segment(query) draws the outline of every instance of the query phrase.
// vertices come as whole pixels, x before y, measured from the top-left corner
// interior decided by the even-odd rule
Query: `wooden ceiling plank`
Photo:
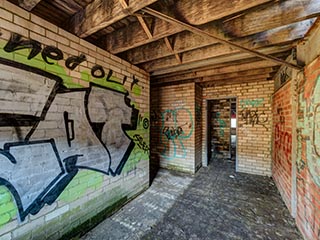
[[[282,5],[278,3],[266,8],[257,9],[254,15],[248,13],[249,15],[240,21],[235,18],[225,22],[219,22],[207,24],[199,27],[201,29],[217,36],[222,37],[227,40],[237,36],[237,29],[241,29],[241,36],[246,36],[262,32],[306,19],[312,18],[316,16],[320,16],[320,7],[313,4],[315,0],[288,0],[280,2],[286,2],[287,5],[296,6],[301,10],[298,15],[295,8],[284,9]],[[107,50],[114,54],[126,51],[143,45],[151,42],[152,41],[137,37],[144,34],[140,28],[133,25],[130,27],[121,29],[107,36],[106,39]],[[167,22],[155,19],[154,26],[153,41],[157,41],[161,38],[175,34],[184,30],[180,28],[173,28],[172,25],[168,25]],[[186,33],[180,42],[189,43],[194,38],[193,34]],[[179,35],[177,39],[176,51],[178,51],[179,43]],[[198,37],[199,40],[196,42],[201,42],[203,38]],[[283,16],[284,12],[289,17],[285,18]],[[313,8],[309,9],[307,6],[311,4]],[[273,18],[278,19],[279,20],[273,22]],[[216,42],[211,40],[211,44]],[[251,22],[255,22],[254,26]],[[252,26],[250,27],[244,27],[242,26]]]
[[[115,1],[95,0],[91,4],[87,5],[85,9],[76,13],[69,21],[69,30],[76,35],[82,38],[86,37],[110,25],[151,4],[158,0],[143,0],[145,1],[137,0],[131,0],[129,6],[124,10],[121,4],[119,1]]]
[[[185,23],[166,15],[147,7],[146,7],[142,10],[144,11],[151,15],[169,22],[173,24],[178,25],[186,30],[190,31],[196,34],[206,37],[212,38],[212,39],[235,48],[239,50],[261,58],[279,63],[291,68],[296,69],[301,71],[302,67],[285,61],[286,60],[279,59],[269,55],[246,48],[234,43],[224,39],[218,37],[200,29]]]
[[[188,69],[206,67],[206,66],[222,64],[226,64],[230,62],[240,61],[252,58],[252,54],[246,53],[240,52],[242,53],[225,55],[219,57],[213,58],[191,63],[178,65],[176,66],[157,69],[157,66],[153,66],[154,70],[149,69],[150,71],[151,76],[163,75],[164,74],[175,72],[183,71]],[[262,53],[267,54],[275,54],[279,53],[286,52],[286,53],[292,49],[291,45],[287,46],[282,46],[278,47],[278,46],[274,47],[274,46],[261,49],[260,50]]]
[[[320,12],[320,5],[318,0],[286,0],[282,1],[278,1],[276,2],[268,8],[263,8],[258,11],[254,11],[246,12],[242,15],[229,21],[225,21],[223,24],[223,30],[227,33],[237,37],[241,37],[246,35],[255,33],[257,30],[260,32],[283,25],[283,22],[291,23],[296,22],[302,21],[307,19],[319,16]],[[254,20],[248,24],[248,19]]]
[[[241,77],[246,77],[254,75],[267,75],[274,71],[272,67],[268,67],[266,68],[262,68],[250,70],[241,71],[237,71],[229,73],[220,74],[216,75],[200,76],[195,76],[192,78],[187,79],[183,78],[177,78],[173,80],[173,79],[168,78],[158,79],[159,80],[152,79],[151,83],[154,83],[159,82],[157,83],[173,82],[182,81],[192,79],[198,79],[202,82],[203,81],[207,81],[229,79]]]
[[[42,0],[19,0],[19,6],[23,8],[28,11],[30,11]]]
[[[216,75],[231,74],[235,72],[239,72],[254,71],[258,69],[273,68],[280,65],[278,65],[272,62],[264,60],[242,64],[223,67],[215,68],[204,70],[200,70],[189,73],[179,74],[180,75],[166,76],[158,76],[152,77],[152,81],[156,81],[160,80],[161,81],[163,80],[171,82],[179,80],[184,80],[198,78]]]
[[[291,24],[264,32],[239,39],[235,41],[237,43],[248,48],[257,48],[277,44],[284,43],[302,38],[315,21],[317,19],[315,18],[296,23]],[[212,45],[216,42],[210,39],[202,37],[189,32],[184,32],[174,37],[175,45],[175,53],[184,53],[184,62],[188,62],[189,55],[192,55],[193,60],[197,56],[203,57],[203,50],[206,55],[211,55],[211,57],[218,54],[217,45]],[[126,59],[133,64],[139,64],[150,61],[173,55],[173,51],[168,51],[161,41],[157,41],[128,51],[124,54]],[[192,36],[189,37],[183,42],[187,34]]]

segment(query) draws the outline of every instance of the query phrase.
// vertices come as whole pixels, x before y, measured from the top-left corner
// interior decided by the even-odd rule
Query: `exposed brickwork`
[[[195,128],[196,124],[195,115],[195,84],[191,83],[192,84],[175,85],[171,86],[155,87],[151,90],[151,115],[150,117],[152,122],[151,135],[152,146],[151,155],[152,161],[159,161],[160,167],[174,169],[194,173],[195,171]],[[196,166],[200,166],[198,162]]]
[[[238,171],[243,172],[264,175],[271,175],[271,132],[272,120],[271,97],[274,88],[273,81],[258,81],[260,82],[246,83],[241,83],[220,85],[203,88],[203,115],[205,115],[207,106],[207,100],[218,98],[237,98],[238,128],[237,134],[238,140],[238,165],[237,167]],[[202,130],[202,144],[203,151],[202,160],[206,159],[206,142],[205,135],[206,127],[203,127]],[[203,117],[203,126],[205,126],[206,121]]]
[[[96,224],[94,217],[103,212],[109,213],[149,186],[149,76],[146,72],[75,36],[6,1],[0,1],[0,124],[0,173],[0,185],[11,183],[12,195],[5,186],[0,186],[0,239],[57,239],[83,223]],[[15,46],[27,43],[24,49],[17,50]],[[32,56],[31,45],[36,53]]]
[[[272,172],[273,178],[281,194],[283,199],[290,211],[291,211],[291,199],[292,177],[292,160],[291,156],[292,146],[292,102],[291,85],[291,81],[289,81],[284,85],[274,94],[273,99],[273,159]]]
[[[196,84],[195,89],[195,170],[197,171],[202,165],[202,87]]]
[[[299,228],[307,240],[308,239],[319,239],[320,235],[320,148],[319,150],[320,142],[320,76],[320,59],[319,57],[305,68],[305,78],[300,80],[298,83],[298,94],[299,98],[298,107],[298,119],[297,130],[298,134],[297,145],[297,216],[296,221]]]

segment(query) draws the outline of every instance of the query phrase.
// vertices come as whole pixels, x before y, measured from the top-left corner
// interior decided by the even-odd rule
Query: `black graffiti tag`
[[[253,127],[256,125],[261,125],[268,130],[268,129],[265,125],[268,121],[268,116],[263,112],[265,111],[260,112],[257,110],[253,110],[245,108],[240,113],[242,118],[245,122],[245,124],[249,124]]]

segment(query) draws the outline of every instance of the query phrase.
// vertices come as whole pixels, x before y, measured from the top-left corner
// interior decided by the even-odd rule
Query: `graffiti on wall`
[[[184,145],[184,140],[188,139],[192,136],[194,126],[192,114],[188,109],[184,108],[178,108],[166,110],[161,113],[161,133],[160,144],[163,149],[161,155],[167,159],[179,158],[183,158],[187,156],[187,151]]]
[[[220,118],[221,114],[220,112],[216,112],[216,115],[215,120],[216,120],[218,124],[219,134],[222,137],[224,137],[224,130],[227,125],[225,121],[224,120]]]
[[[290,132],[286,131],[285,119],[284,112],[282,107],[278,106],[276,109],[277,117],[275,126],[274,131],[275,137],[274,135],[275,148],[273,152],[274,154],[275,161],[279,162],[278,161],[283,158],[287,161],[291,161],[290,156],[291,158],[292,144],[292,135]]]
[[[299,113],[301,116],[298,120],[298,148],[297,157],[298,155],[297,167],[300,172],[307,166],[307,168],[315,184],[320,187],[320,74],[319,76],[312,79],[308,79],[304,82],[304,86],[299,96]]]
[[[240,117],[241,115],[243,122],[244,120],[244,124],[250,125],[253,127],[256,125],[260,125],[264,127],[267,131],[269,129],[266,127],[266,123],[268,123],[268,116],[264,111],[260,111],[255,109],[249,109],[245,108],[240,111]]]
[[[260,98],[256,99],[241,99],[239,102],[241,108],[252,107],[258,107],[262,106],[262,104],[264,100],[264,98]]]
[[[0,129],[11,131],[13,135],[3,136],[0,140],[0,185],[5,186],[11,193],[15,201],[18,211],[20,220],[24,221],[29,214],[35,215],[42,209],[45,204],[51,205],[56,200],[81,169],[89,170],[112,176],[120,175],[131,154],[136,147],[145,153],[148,152],[148,140],[139,135],[133,135],[139,124],[139,111],[123,85],[127,78],[121,82],[113,76],[113,72],[109,70],[108,75],[102,66],[96,65],[92,67],[90,74],[82,73],[83,78],[89,81],[88,86],[84,87],[72,81],[57,63],[65,58],[62,51],[55,47],[49,46],[42,47],[40,43],[34,40],[24,39],[19,34],[13,34],[2,50],[0,60],[1,79],[2,84],[0,88],[6,91],[1,96],[0,119]],[[80,56],[72,56],[66,59],[65,64],[66,68],[73,70],[87,58],[81,53]],[[132,92],[139,93],[139,80],[134,77],[130,87]],[[141,129],[148,130],[149,126],[149,118],[142,118]],[[25,51],[23,56],[20,51]]]

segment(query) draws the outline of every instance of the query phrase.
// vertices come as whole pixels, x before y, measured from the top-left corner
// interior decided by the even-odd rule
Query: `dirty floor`
[[[168,171],[161,170],[158,174],[152,185],[147,191],[131,202],[113,216],[107,219],[86,235],[80,239],[84,240],[121,239],[148,239],[152,240],[161,239],[193,240],[234,239],[260,239],[269,240],[284,239],[297,240],[302,239],[273,182],[270,178],[234,172],[234,163],[227,160],[212,163],[208,168],[201,168],[194,178],[187,175],[176,174]]]

